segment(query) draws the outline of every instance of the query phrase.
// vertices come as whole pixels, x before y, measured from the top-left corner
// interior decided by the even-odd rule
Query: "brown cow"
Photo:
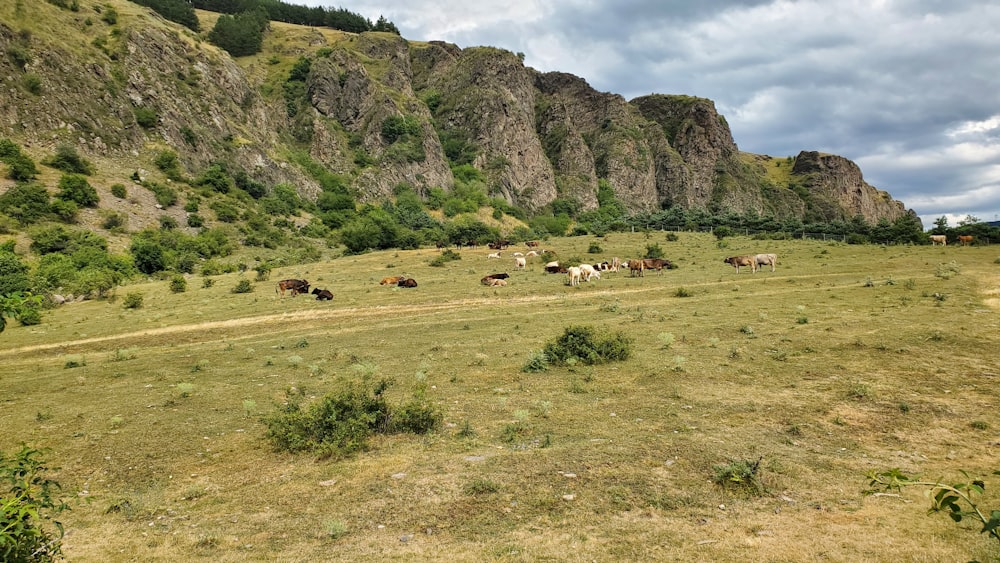
[[[403,279],[405,279],[404,276],[392,276],[384,278],[380,281],[380,285],[396,285]]]
[[[959,242],[964,246],[968,245],[972,243],[974,239],[974,236],[970,235],[959,235],[958,238]]]
[[[526,241],[525,243],[527,247],[535,248],[540,246],[538,245],[540,245],[539,241],[535,240],[531,241]]]
[[[669,269],[672,267],[672,263],[668,260],[664,259],[651,258],[649,259],[643,259],[644,269],[655,269],[658,273],[658,274],[662,273],[662,269],[665,268]]]
[[[292,297],[296,296],[299,293],[309,293],[309,281],[298,279],[285,279],[287,280],[282,280],[277,283],[276,291],[282,298],[286,290],[290,291]]]
[[[724,263],[728,263],[734,266],[738,274],[741,266],[749,266],[754,274],[757,269],[756,256],[734,256],[724,259]]]
[[[644,277],[644,273],[645,265],[644,260],[640,259],[632,259],[627,261],[627,264],[630,270],[630,277],[635,277],[637,271],[640,277]]]
[[[417,287],[417,283],[415,279],[409,278],[404,278],[399,280],[397,284],[398,287],[413,288]]]

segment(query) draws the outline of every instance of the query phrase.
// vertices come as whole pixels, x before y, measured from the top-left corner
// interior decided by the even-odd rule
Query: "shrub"
[[[123,301],[123,307],[129,309],[137,309],[143,307],[143,294],[135,292],[131,292],[133,293],[128,293]]]
[[[41,79],[37,74],[31,73],[27,73],[23,75],[22,81],[24,86],[27,91],[33,94],[38,95],[42,93],[42,84]]]
[[[7,177],[18,182],[24,182],[35,178],[38,173],[38,170],[33,160],[29,157],[23,154],[19,154],[3,159],[8,167]]]
[[[111,192],[114,197],[121,199],[125,199],[127,196],[127,190],[124,184],[119,183],[111,185]]]
[[[305,410],[295,401],[279,408],[277,412],[265,417],[263,421],[268,428],[266,434],[277,450],[290,452],[317,451],[325,455],[344,456],[366,448],[367,438],[378,429],[385,429],[389,418],[390,410],[382,394],[389,384],[383,380],[370,389],[352,385],[338,393],[327,395]]]
[[[59,199],[72,202],[85,207],[96,207],[99,201],[98,195],[95,189],[89,183],[84,175],[76,173],[62,174],[58,186],[60,190],[56,197]]]
[[[248,293],[253,291],[253,287],[249,280],[245,278],[241,278],[235,287],[230,291],[235,294]]]
[[[41,452],[23,444],[20,450],[9,457],[0,451],[0,560],[13,562],[44,561],[53,561],[61,557],[62,523],[51,518],[70,507],[57,497],[59,483],[44,476],[50,469],[40,456]],[[50,520],[57,531],[53,532],[42,525]]]
[[[171,292],[176,293],[182,293],[186,291],[187,286],[187,282],[184,276],[179,274],[172,277],[169,286]]]
[[[461,255],[458,253],[450,249],[445,249],[442,253],[429,262],[429,266],[442,267],[450,261],[461,260]]]
[[[158,122],[158,116],[155,109],[144,107],[137,107],[133,109],[136,123],[145,129],[150,129],[156,126]]]
[[[93,164],[78,154],[76,150],[73,146],[66,144],[61,144],[57,146],[55,154],[41,163],[53,167],[69,174],[77,174],[90,175],[94,173],[95,169]]]
[[[662,259],[664,256],[664,252],[657,242],[646,246],[646,250],[644,258],[655,259]]]
[[[591,242],[588,248],[588,254],[598,254],[603,252],[602,247],[596,242]]]
[[[601,337],[593,327],[587,326],[570,326],[565,329],[563,335],[554,342],[547,343],[544,348],[544,353],[547,360],[554,365],[564,365],[578,361],[588,365],[598,364],[614,361],[624,361],[630,357],[632,342],[628,336],[621,332]]]
[[[733,229],[727,226],[716,227],[713,231],[713,233],[718,240],[722,240],[723,238],[733,236],[735,233]]]
[[[762,457],[755,461],[743,460],[736,460],[723,464],[713,466],[712,482],[723,487],[736,487],[748,493],[756,495],[764,492],[765,488],[760,480],[759,473]]]
[[[440,427],[443,420],[443,414],[425,401],[415,399],[392,411],[390,430],[397,432],[407,432],[417,434],[425,434]]]
[[[529,373],[536,373],[548,370],[548,361],[544,352],[540,351],[535,351],[531,356],[527,362],[522,367],[522,372]]]

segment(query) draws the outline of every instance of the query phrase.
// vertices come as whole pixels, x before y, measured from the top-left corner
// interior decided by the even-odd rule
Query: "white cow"
[[[774,273],[777,260],[777,254],[757,254],[755,258],[758,268],[763,265],[770,265],[772,273],[773,271]]]
[[[574,266],[567,268],[568,280],[570,286],[579,286],[581,278],[582,273],[579,267]]]
[[[501,253],[499,252],[494,252],[496,253],[492,253],[488,254],[487,258],[490,259],[497,259],[501,258]]]
[[[592,265],[588,264],[581,264],[579,267],[582,277],[583,281],[589,282],[592,277],[601,278],[600,272],[595,269]]]
[[[526,266],[526,259],[523,257],[517,257],[514,259],[515,265],[515,269],[523,270]]]

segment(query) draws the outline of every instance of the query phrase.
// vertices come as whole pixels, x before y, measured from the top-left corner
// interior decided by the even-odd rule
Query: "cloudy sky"
[[[525,54],[525,64],[541,71],[563,71],[579,76],[597,90],[621,94],[627,99],[652,93],[692,95],[711,99],[727,120],[740,150],[775,156],[796,155],[802,149],[841,155],[859,164],[867,182],[887,192],[920,215],[927,229],[942,215],[954,226],[970,214],[984,221],[1000,220],[1000,3],[990,0],[582,0],[292,0],[288,3],[344,8],[375,21],[381,14],[394,23],[407,40],[443,40],[465,47],[487,45]]]

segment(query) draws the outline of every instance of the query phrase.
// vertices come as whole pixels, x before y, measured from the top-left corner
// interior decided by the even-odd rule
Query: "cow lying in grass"
[[[509,278],[509,274],[505,273],[496,273],[485,276],[481,279],[481,283],[486,286],[491,286],[495,284],[491,283],[495,280],[505,280]]]
[[[333,294],[329,290],[325,289],[314,288],[311,293],[316,295],[316,300],[320,301],[333,299]]]
[[[724,263],[730,263],[735,269],[738,274],[741,266],[747,266],[751,268],[752,273],[755,273],[757,269],[757,264],[755,256],[735,256],[724,259]]]

